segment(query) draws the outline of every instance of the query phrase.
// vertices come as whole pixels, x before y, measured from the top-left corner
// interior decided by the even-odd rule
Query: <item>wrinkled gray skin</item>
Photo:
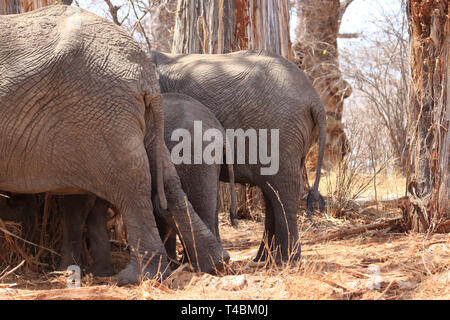
[[[195,268],[205,272],[212,272],[214,268],[219,266],[217,262],[212,266],[210,261],[228,260],[230,256],[221,248],[218,224],[218,208],[220,164],[201,164],[197,165],[181,164],[175,166],[176,172],[174,185],[181,186],[185,194],[181,193],[179,187],[173,191],[169,188],[165,190],[168,200],[169,207],[167,211],[161,210],[155,197],[156,220],[160,236],[172,261],[176,261],[176,234],[180,235],[187,251],[189,260]],[[90,269],[93,274],[99,276],[111,275],[112,271],[110,259],[110,249],[106,226],[108,203],[101,199],[93,200],[88,197],[67,196],[59,199],[60,207],[64,213],[64,244],[62,269],[73,263],[80,260],[83,216],[87,216],[86,224],[91,251],[94,262]],[[187,129],[194,137],[194,120],[202,121],[204,131],[211,128],[218,129],[224,134],[222,126],[210,111],[199,102],[188,96],[180,94],[163,94],[164,128],[166,145],[170,151],[179,142],[171,140],[172,132],[177,129]],[[180,211],[174,204],[178,200],[178,206],[182,206],[181,214],[195,222],[196,214],[212,233],[217,241],[209,239],[209,233],[198,229],[193,229],[196,240],[195,248],[190,236],[192,231],[188,228],[180,228],[183,224],[179,221]],[[231,212],[234,212],[234,175],[233,168],[230,164],[227,171],[231,178],[231,194],[232,204]],[[216,256],[206,256],[206,252],[217,252]],[[170,159],[165,159],[164,163],[171,164]],[[164,178],[167,184],[168,178],[165,171]],[[151,170],[154,164],[150,157]],[[79,212],[89,213],[88,215],[80,215]],[[174,165],[167,166],[173,171]],[[205,142],[202,149],[209,144]],[[212,249],[204,249],[206,245]],[[185,195],[190,202],[185,201]],[[194,147],[192,142],[192,152]]]
[[[156,217],[161,238],[165,240],[166,249],[170,258],[176,259],[175,244],[175,234],[178,233],[182,237],[191,262],[195,268],[207,272],[212,272],[214,268],[219,267],[223,260],[228,260],[229,256],[220,245],[220,239],[218,231],[218,187],[220,172],[220,165],[182,165],[176,166],[176,174],[170,159],[164,158],[165,167],[164,176],[169,209],[164,212],[158,208],[160,215]],[[87,195],[58,196],[58,206],[63,214],[63,249],[60,269],[64,270],[71,264],[80,264],[82,241],[82,225],[86,224],[91,252],[94,261],[88,271],[97,276],[108,276],[114,273],[111,264],[109,239],[106,227],[107,215],[109,203],[102,199]],[[171,133],[174,129],[183,128],[193,132],[193,120],[202,120],[204,130],[215,128],[223,131],[221,125],[205,107],[190,97],[178,94],[164,94],[165,138],[170,147],[177,143],[170,141]],[[26,195],[15,195],[9,200],[0,201],[0,218],[12,220],[22,220],[31,206],[29,202],[33,199]],[[195,247],[191,235],[191,225],[189,218],[192,222],[192,230],[195,236],[196,242]],[[232,182],[234,178],[232,166],[228,166]],[[151,172],[155,164],[150,156]],[[164,157],[170,156],[167,149]],[[152,145],[147,145],[148,150],[152,149]],[[199,216],[203,223],[197,222]],[[233,193],[235,184],[231,184]],[[191,213],[188,217],[185,212]],[[181,190],[181,185],[186,193]],[[189,201],[185,201],[185,195]],[[158,199],[155,194],[153,198]]]
[[[214,113],[225,129],[280,129],[279,150],[280,165],[277,175],[265,176],[260,174],[261,164],[238,164],[234,165],[236,182],[260,186],[264,195],[266,206],[265,233],[255,260],[263,260],[267,258],[270,250],[276,261],[294,260],[300,258],[300,249],[296,216],[299,196],[303,193],[302,169],[306,154],[315,137],[319,134],[319,151],[316,180],[313,188],[308,197],[308,207],[311,212],[313,200],[320,200],[318,189],[325,139],[326,117],[325,111],[318,95],[302,71],[292,63],[277,55],[255,51],[243,51],[227,54],[207,54],[171,55],[153,51],[151,57],[157,68],[162,92],[176,92],[186,94],[198,100]]]
[[[164,190],[168,191],[171,212],[180,212],[176,220],[185,235],[193,228],[204,242],[216,241],[214,236],[195,214],[192,223],[185,218],[184,194],[164,143],[162,101],[155,72],[150,61],[136,42],[119,27],[84,10],[65,6],[51,6],[25,14],[0,16],[0,114],[0,190],[18,193],[93,194],[113,204],[122,214],[127,228],[129,244],[133,250],[129,264],[119,275],[119,284],[138,283],[142,274],[148,277],[162,279],[170,273],[167,262],[167,254],[158,233],[152,207],[149,156],[158,182],[158,197],[163,208],[166,204]],[[209,265],[217,263],[221,246],[205,245],[198,250],[205,249],[204,256],[213,258]],[[193,248],[193,237],[186,236],[188,244]],[[167,178],[164,189],[162,183],[163,172]],[[148,156],[146,150],[153,150]],[[143,259],[137,259],[138,253]]]
[[[166,250],[170,259],[176,261],[176,233],[180,235],[184,242],[191,262],[196,268],[206,272],[213,271],[209,262],[211,258],[202,254],[208,251],[202,248],[206,246],[213,246],[212,251],[221,254],[224,259],[229,259],[228,254],[221,248],[218,224],[218,207],[220,164],[205,164],[197,165],[181,164],[175,166],[179,180],[174,184],[181,185],[192,207],[184,207],[183,212],[189,211],[190,217],[187,219],[195,219],[195,213],[218,240],[212,241],[202,234],[201,230],[194,230],[194,234],[197,240],[195,249],[189,240],[190,230],[179,230],[181,223],[176,217],[180,214],[174,213],[171,199],[177,197],[183,201],[178,206],[185,206],[184,195],[176,188],[177,195],[172,196],[173,192],[166,188],[169,207],[167,211],[161,210],[155,203],[156,209],[159,214],[155,216],[161,239],[165,244]],[[80,259],[81,245],[81,232],[82,218],[90,211],[86,223],[89,241],[94,262],[90,269],[93,274],[99,276],[111,275],[112,271],[109,253],[110,253],[109,242],[106,227],[106,213],[109,205],[103,200],[98,199],[94,206],[94,201],[88,197],[82,198],[75,196],[59,198],[59,202],[64,214],[64,249],[63,260],[61,268],[64,269],[69,265]],[[199,102],[188,96],[179,94],[163,94],[164,126],[166,145],[170,151],[178,143],[171,140],[172,132],[177,129],[187,129],[194,137],[194,120],[202,121],[204,131],[211,128],[218,129],[224,134],[223,128],[211,112]],[[231,185],[232,213],[234,210],[234,175],[233,168],[230,164],[228,171],[232,181]],[[219,255],[212,260],[221,259]],[[79,212],[87,213],[80,216]],[[196,261],[197,254],[200,261]],[[164,181],[168,179],[165,174]],[[173,166],[169,166],[172,171]]]

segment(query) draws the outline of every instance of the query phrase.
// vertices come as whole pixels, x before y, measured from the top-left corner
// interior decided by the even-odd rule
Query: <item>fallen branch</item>
[[[394,281],[393,279],[388,285],[386,288],[375,300],[380,300],[385,294],[390,289],[394,283],[396,283],[395,279]]]
[[[29,300],[121,300],[125,298],[131,298],[125,291],[115,287],[97,286],[93,287],[84,287],[76,288],[58,289],[44,290],[28,291],[25,293],[17,293],[14,295],[14,299]],[[6,299],[6,297],[1,297]]]
[[[345,292],[349,292],[350,290],[343,286],[338,284],[335,282],[328,279],[312,276],[312,278],[318,281],[324,282],[325,283],[333,287],[343,290]]]
[[[407,201],[407,198],[408,197],[404,196],[399,198],[386,200],[381,200],[377,201],[373,200],[365,201],[355,201],[356,204],[360,207],[366,207],[376,205],[377,203],[382,205],[385,208],[399,208],[400,205],[406,201]]]
[[[358,212],[368,207],[374,206],[378,204],[384,209],[388,208],[389,209],[394,209],[401,208],[405,201],[407,201],[407,197],[404,196],[399,198],[386,200],[381,200],[377,201],[373,200],[347,200],[345,204],[345,209],[351,211]],[[334,199],[331,197],[324,197],[327,206],[332,206],[336,204],[336,207],[339,203],[339,201]],[[301,199],[300,203],[302,207],[306,207],[306,199]]]
[[[354,228],[347,229],[343,230],[339,230],[320,236],[316,237],[310,241],[303,244],[312,244],[325,241],[334,240],[340,239],[344,237],[356,235],[364,233],[370,230],[377,230],[389,228],[393,227],[397,225],[403,221],[403,217],[398,217],[382,222],[366,225]]]
[[[53,254],[60,256],[62,256],[60,254],[55,251],[45,247],[26,240],[18,236],[7,230],[5,225],[1,219],[0,220],[0,231],[2,231],[6,236],[10,236],[20,240],[26,243],[41,249],[46,250]]]

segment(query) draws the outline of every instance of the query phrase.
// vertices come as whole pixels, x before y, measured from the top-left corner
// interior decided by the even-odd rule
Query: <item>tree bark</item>
[[[346,8],[353,0],[341,2],[337,0],[296,0],[296,6],[298,19],[297,34],[293,49],[296,63],[307,75],[320,95],[327,113],[327,140],[324,155],[324,167],[328,169],[341,161],[343,157],[349,150],[348,140],[343,129],[342,118],[344,100],[352,94],[352,87],[343,79],[339,67],[337,41],[341,20]],[[315,170],[318,148],[315,143],[307,157],[307,168],[310,172]]]
[[[60,4],[71,5],[74,0],[0,0],[0,14],[15,14],[27,12],[43,7],[50,5],[56,4]]]
[[[407,13],[409,26],[410,44],[410,63],[411,83],[409,107],[410,111],[409,128],[409,156],[406,173],[407,177],[407,191],[408,201],[404,214],[408,226],[411,230],[419,232],[434,231],[450,217],[448,193],[450,186],[449,172],[450,140],[448,131],[450,117],[449,94],[449,47],[450,39],[449,0],[432,0],[428,1],[410,0],[407,3]]]
[[[284,0],[178,0],[177,7],[177,13],[172,53],[222,53],[250,49],[261,49],[277,53],[289,59],[292,58],[289,35],[289,14],[290,10],[289,1]]]

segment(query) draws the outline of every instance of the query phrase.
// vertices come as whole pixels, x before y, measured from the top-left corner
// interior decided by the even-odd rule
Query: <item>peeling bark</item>
[[[47,6],[56,4],[60,4],[71,5],[74,0],[0,0],[0,14],[16,14],[28,12],[39,8]]]
[[[71,4],[72,0],[0,0],[0,14],[15,14],[27,12],[43,7],[50,5],[57,4]]]
[[[410,40],[410,64],[411,76],[409,134],[409,156],[406,173],[407,177],[407,195],[409,200],[404,213],[404,217],[410,229],[417,232],[434,231],[450,217],[449,198],[448,191],[450,187],[449,171],[450,141],[448,130],[450,117],[449,94],[449,55],[450,33],[449,0],[433,0],[427,1],[409,0],[407,6]]]
[[[289,35],[289,14],[290,10],[289,1],[285,0],[219,0],[215,1],[209,0],[178,0],[174,41],[172,49],[172,53],[222,53],[250,49],[261,49],[277,53],[289,59],[292,58]]]

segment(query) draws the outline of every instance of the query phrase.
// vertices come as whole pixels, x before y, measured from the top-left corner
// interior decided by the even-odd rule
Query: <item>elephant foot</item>
[[[228,252],[223,249],[221,251],[213,257],[212,256],[204,257],[201,258],[198,264],[194,263],[192,264],[195,270],[211,274],[214,274],[220,271],[224,270],[225,267],[228,263],[230,259]]]
[[[286,250],[282,250],[280,246],[277,246],[277,248],[272,250],[263,242],[262,242],[258,251],[253,261],[256,262],[260,262],[269,260],[279,266],[289,263],[300,261],[301,255],[301,249],[300,244],[294,246],[287,253]]]
[[[118,275],[118,285],[121,286],[129,284],[138,284],[145,280],[150,279],[156,280],[161,282],[171,275],[171,271],[167,264],[159,265],[155,267],[151,264],[143,271],[133,263],[129,263],[126,268],[121,271]]]
[[[114,275],[115,273],[113,267],[109,264],[95,264],[95,263],[88,269],[88,273],[90,273],[96,277],[109,277]]]
[[[121,286],[129,284],[139,284],[140,282],[139,276],[139,272],[136,267],[135,268],[132,264],[128,264],[126,268],[121,271],[118,276],[118,285]]]

